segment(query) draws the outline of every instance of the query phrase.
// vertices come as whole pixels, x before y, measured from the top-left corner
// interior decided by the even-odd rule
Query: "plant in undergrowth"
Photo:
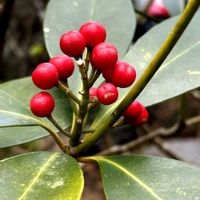
[[[191,59],[184,60],[191,53],[197,57],[197,52],[192,49],[199,44],[196,35],[195,31],[199,22],[199,14],[190,22],[194,15],[200,4],[199,0],[190,0],[186,8],[179,18],[173,18],[161,23],[144,36],[135,44],[129,48],[134,31],[135,23],[134,13],[131,1],[98,1],[95,6],[91,2],[62,0],[61,1],[51,0],[48,6],[44,26],[44,30],[47,48],[51,57],[49,61],[39,64],[32,73],[32,82],[29,78],[8,82],[0,86],[1,101],[0,106],[0,136],[8,133],[7,137],[2,137],[1,147],[5,147],[20,144],[40,138],[50,134],[62,152],[34,152],[16,156],[0,161],[0,189],[2,198],[11,200],[18,199],[70,199],[75,200],[81,198],[84,182],[82,171],[78,162],[97,162],[100,167],[106,199],[196,199],[200,198],[199,184],[200,172],[199,168],[188,164],[170,159],[144,156],[101,156],[93,155],[89,149],[107,133],[110,129],[127,123],[136,128],[148,122],[149,115],[146,107],[173,97],[199,86],[199,78],[194,79],[185,89],[179,85],[185,77],[183,72],[195,71],[197,64],[190,63]],[[193,42],[185,44],[186,52],[182,49],[173,52],[172,48],[184,47],[177,43],[182,34],[181,42],[188,41],[188,37],[193,38]],[[99,22],[92,21],[89,16],[87,22],[83,16],[87,16],[84,9],[85,5]],[[180,70],[175,67],[169,68],[177,61],[176,65],[184,63],[186,67]],[[111,9],[110,2],[117,8],[114,13]],[[63,19],[67,19],[67,23],[62,25]],[[185,29],[191,34],[183,34]],[[186,55],[181,59],[183,50]],[[6,131],[10,128],[12,135]],[[151,36],[153,44],[148,40]],[[161,84],[169,84],[162,88]],[[181,76],[175,76],[178,71]],[[189,22],[191,27],[186,29]],[[159,32],[158,37],[153,35]],[[91,156],[86,156],[85,152]],[[19,94],[23,91],[23,95]]]

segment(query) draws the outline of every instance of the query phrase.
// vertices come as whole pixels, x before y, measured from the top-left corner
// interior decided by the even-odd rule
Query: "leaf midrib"
[[[97,0],[93,0],[92,8],[90,12],[90,17],[89,17],[92,22],[94,19],[94,15],[97,2]]]
[[[20,117],[21,118],[32,120],[38,123],[38,125],[42,125],[43,123],[43,122],[38,120],[35,118],[25,115],[15,112],[10,111],[0,110],[0,113],[5,113],[9,115],[15,115]],[[25,123],[24,125],[26,125]],[[1,124],[0,126],[1,128]]]
[[[165,200],[160,197],[149,187],[141,180],[130,172],[129,171],[129,170],[112,161],[108,159],[106,159],[102,157],[97,157],[99,158],[94,158],[94,161],[95,159],[98,163],[98,161],[102,161],[111,165],[120,170],[127,175],[133,180],[141,186],[144,190],[148,192],[157,200]]]
[[[47,161],[43,164],[38,172],[32,180],[28,185],[25,191],[19,196],[17,200],[21,200],[26,198],[27,195],[31,190],[34,186],[37,181],[38,181],[42,174],[50,165],[57,157],[57,153],[56,153],[52,155],[51,155]]]
[[[185,49],[185,50],[178,54],[167,62],[161,66],[159,70],[158,71],[158,72],[162,70],[167,67],[167,66],[175,61],[179,58],[181,57],[194,48],[200,44],[200,40],[197,42],[196,42],[190,46],[190,47]]]
[[[1,92],[4,93],[8,96],[13,99],[17,102],[24,108],[29,111],[30,111],[28,106],[24,106],[26,105],[20,101],[15,97],[10,94],[4,90],[0,89]]]
[[[19,118],[27,119],[31,120],[35,122],[40,126],[45,126],[44,123],[44,121],[43,120],[39,120],[35,118],[28,115],[26,115],[19,113],[15,111],[8,111],[0,109],[0,113],[5,113],[9,115],[13,115],[21,117]],[[30,111],[27,105],[26,107],[25,104],[24,104],[15,97],[10,94],[4,90],[0,89],[0,92],[4,93],[6,95],[12,99],[19,104],[23,108],[30,113]],[[24,124],[25,127],[28,124]],[[1,124],[0,126],[1,128]]]

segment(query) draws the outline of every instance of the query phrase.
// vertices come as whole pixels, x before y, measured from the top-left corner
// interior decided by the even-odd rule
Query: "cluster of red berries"
[[[57,85],[59,80],[64,80],[71,76],[74,70],[74,64],[73,59],[66,55],[60,55],[54,57],[48,62],[39,64],[35,69],[32,74],[32,80],[35,85],[39,88],[45,90],[50,89]],[[46,117],[50,115],[53,112],[55,105],[54,99],[52,95],[47,92],[40,92],[32,97],[30,104],[31,111],[37,116],[40,117]]]
[[[59,80],[64,81],[72,75],[74,70],[74,63],[71,57],[77,59],[81,58],[86,47],[91,51],[90,62],[93,68],[101,73],[107,82],[97,88],[91,87],[89,90],[90,99],[97,99],[101,104],[108,105],[114,103],[118,98],[118,91],[117,87],[125,88],[131,86],[135,80],[136,76],[136,71],[131,65],[123,61],[118,61],[118,53],[116,48],[113,44],[105,42],[106,36],[106,30],[102,25],[96,22],[87,22],[80,27],[79,31],[73,30],[63,34],[60,39],[60,48],[65,55],[54,56],[49,62],[38,65],[32,74],[32,80],[35,85],[41,89],[45,90],[50,89],[57,85]],[[36,116],[45,117],[51,115],[55,105],[53,97],[48,92],[41,92],[35,95],[31,100],[30,105],[31,110]],[[138,102],[134,102],[127,110],[124,115],[128,122],[133,125],[142,124],[148,120],[148,113],[144,107]]]
[[[134,101],[123,114],[123,115],[125,119],[130,125],[135,126],[135,127],[140,126],[147,122],[148,120],[148,112],[144,106],[139,102],[138,101]]]

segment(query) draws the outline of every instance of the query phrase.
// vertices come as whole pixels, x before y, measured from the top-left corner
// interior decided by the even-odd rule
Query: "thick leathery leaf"
[[[6,147],[31,141],[48,135],[47,131],[41,128],[41,126],[50,126],[49,122],[44,118],[38,118],[32,114],[29,108],[29,103],[32,96],[40,91],[32,83],[30,78],[17,79],[19,80],[10,81],[0,85],[0,148]],[[52,113],[56,120],[60,123],[62,127],[68,127],[71,122],[71,109],[64,93],[55,88],[49,92],[54,96],[56,104],[55,111]],[[17,128],[14,127],[17,126]],[[28,126],[28,128],[25,127]]]
[[[71,157],[67,155],[62,153],[38,152],[31,153],[25,154],[0,161],[0,187],[1,195],[0,199],[9,200],[34,200],[38,199],[43,200],[68,200],[70,199],[75,200],[79,200],[83,189],[83,175],[78,162]]]
[[[127,50],[132,40],[135,29],[136,23],[134,11],[131,0],[125,0],[127,1],[119,0],[108,0],[110,1],[102,0],[89,0],[85,1],[79,0],[58,0],[50,0],[47,7],[45,19],[44,24],[44,33],[46,45],[50,56],[54,56],[61,53],[59,46],[59,40],[61,36],[64,32],[76,29],[78,30],[82,24],[88,21],[96,21],[104,25],[107,31],[107,37],[106,41],[114,43],[117,46],[120,56],[123,56]]]
[[[186,163],[170,159],[164,158],[155,157],[139,156],[110,156],[108,157],[92,157],[91,159],[95,160],[100,167],[103,184],[104,189],[107,200],[116,200],[114,199],[123,200],[170,200],[174,199],[178,200],[199,199],[200,197],[200,168],[191,165]]]
[[[171,1],[167,0],[163,0],[163,2],[169,12],[171,16],[179,15],[183,10],[184,8],[184,4],[185,0],[175,0]]]

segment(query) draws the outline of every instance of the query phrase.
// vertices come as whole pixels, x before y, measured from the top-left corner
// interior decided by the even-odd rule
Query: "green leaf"
[[[104,190],[107,200],[156,200],[187,200],[191,199],[195,200],[200,199],[200,168],[191,165],[186,163],[170,159],[164,158],[155,157],[139,156],[111,156],[109,157],[91,157],[91,159],[96,161],[100,167]]]
[[[8,200],[34,200],[38,199],[43,200],[70,200],[78,200],[80,199],[84,184],[83,175],[78,162],[71,157],[65,154],[60,153],[38,152],[21,155],[0,161],[0,187],[1,199]]]
[[[46,119],[37,117],[32,114],[29,108],[29,103],[32,96],[40,91],[33,84],[30,78],[24,78],[18,80],[10,81],[6,83],[0,85],[0,148],[6,147],[31,141],[48,135],[47,131],[40,126],[47,127],[52,127]],[[56,102],[56,107],[53,115],[57,121],[61,124],[62,127],[68,127],[71,122],[71,110],[69,104],[65,95],[57,89],[54,89],[49,92],[53,94]]]
[[[171,1],[167,0],[163,0],[163,2],[170,14],[172,16],[178,15],[183,11],[184,7],[184,1],[186,0],[175,0]]]
[[[0,148],[4,148],[16,145],[22,144],[28,142],[33,141],[38,139],[49,135],[47,131],[39,126],[34,126],[30,127],[28,126],[24,126],[22,127],[13,127],[1,128],[0,126]]]
[[[136,99],[146,106],[150,106],[164,101],[182,94],[186,92],[199,87],[200,85],[200,61],[199,57],[200,47],[200,37],[199,39],[200,31],[199,25],[200,23],[200,12],[198,12],[193,19],[191,23],[184,33],[179,41],[165,61],[162,65],[160,69],[142,92]],[[134,66],[137,72],[137,80],[144,70],[157,52],[177,20],[177,16],[156,26],[152,29],[146,34],[137,41],[136,44],[131,47],[129,51],[125,56],[124,60]],[[96,128],[117,106],[122,98],[127,94],[130,88],[126,89],[120,89],[120,97],[117,103],[113,104],[110,106],[101,106],[98,114],[93,124]]]
[[[131,0],[121,1],[123,0],[89,0],[85,1],[81,0],[58,0],[51,0],[48,5],[45,18],[44,25],[44,33],[46,45],[50,56],[61,54],[61,50],[59,48],[59,40],[61,36],[64,32],[76,29],[78,30],[82,24],[88,21],[96,21],[104,25],[107,31],[107,41],[114,43],[117,47],[121,57],[125,54],[132,40],[135,29],[136,23],[134,11]]]

